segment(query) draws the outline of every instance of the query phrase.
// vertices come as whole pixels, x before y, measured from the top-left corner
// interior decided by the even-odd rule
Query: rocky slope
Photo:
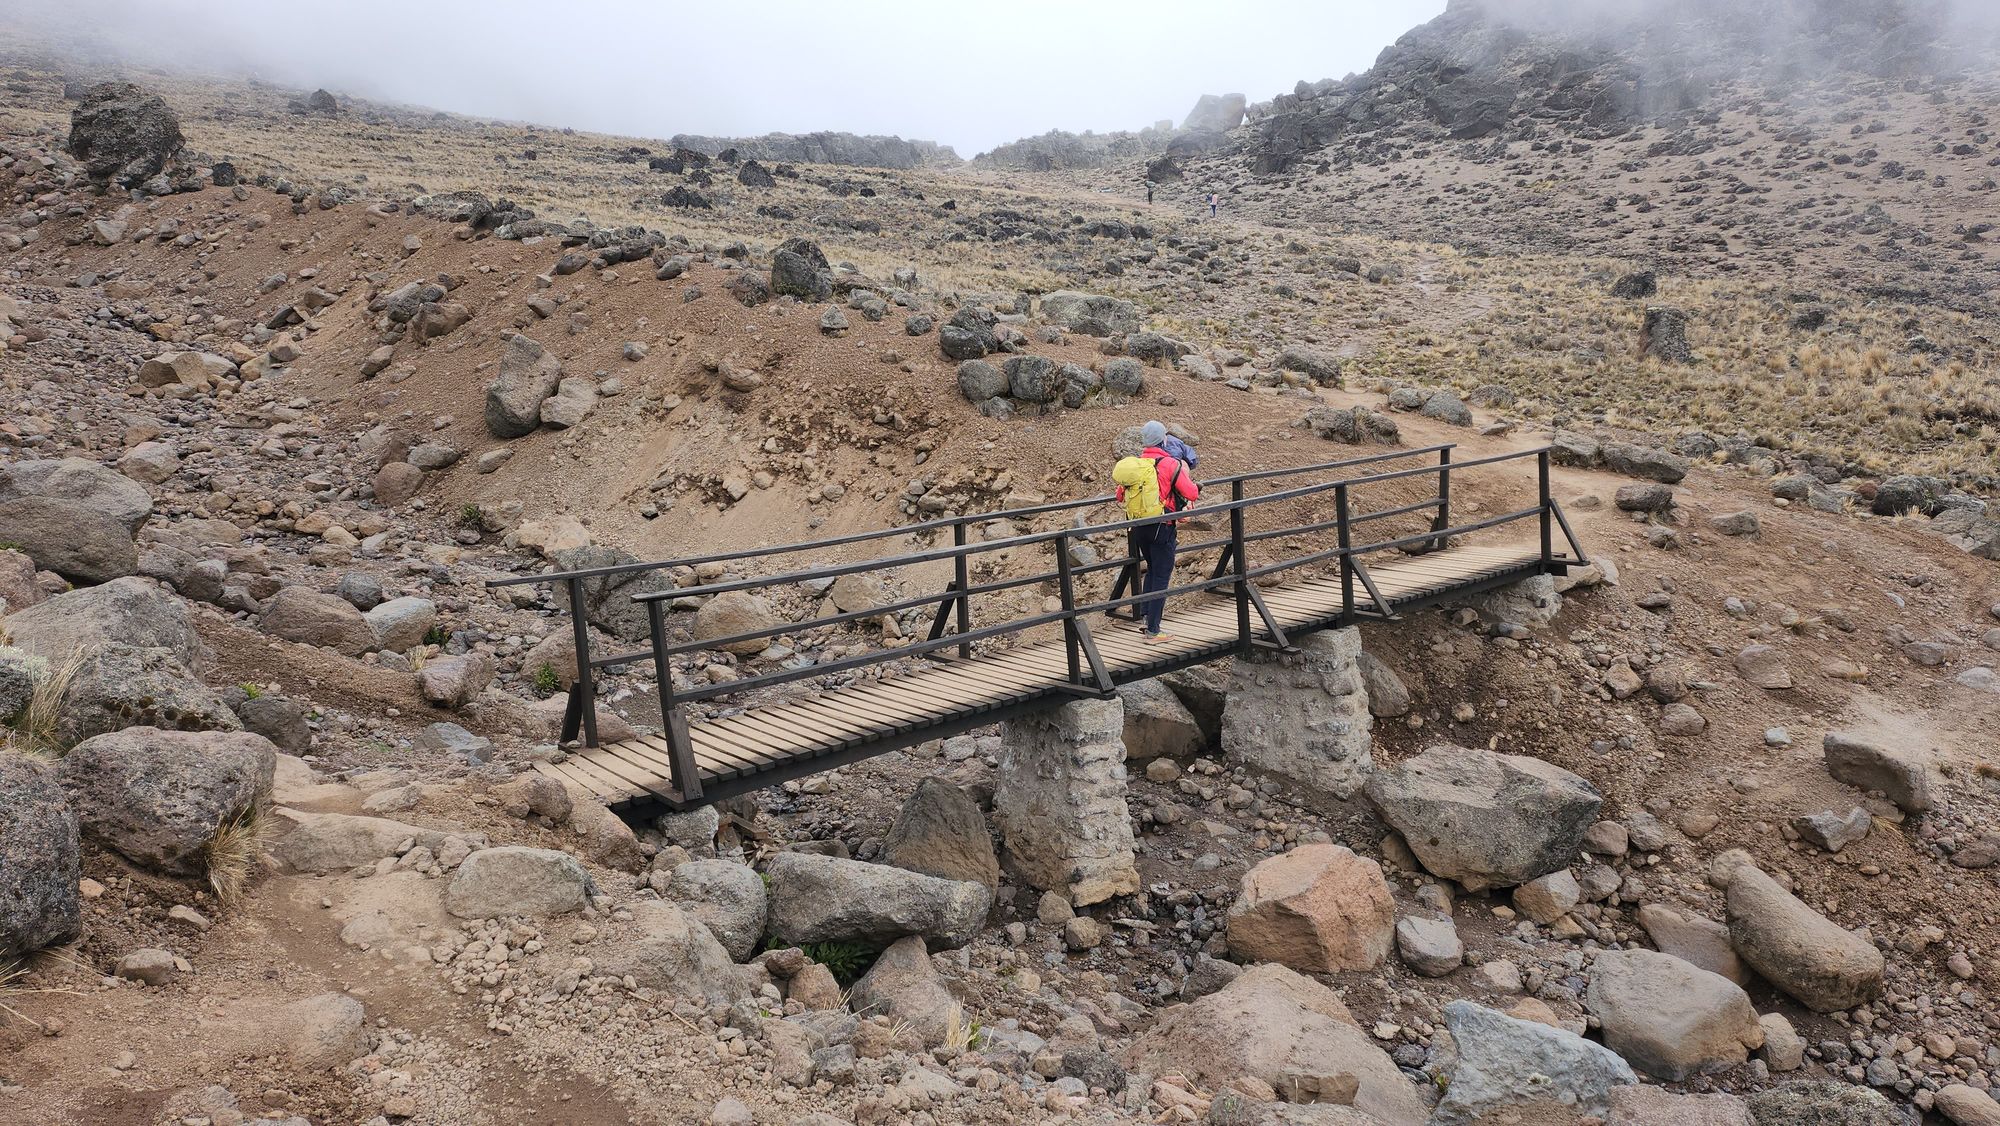
[[[153,129],[114,166],[154,156],[205,181],[103,196],[46,135],[8,138],[0,393],[18,406],[0,425],[0,701],[13,728],[0,761],[0,952],[58,945],[0,983],[0,1115],[58,1121],[859,1123],[1112,1121],[1405,1123],[1482,1121],[1986,1122],[2000,1071],[1995,985],[2000,609],[1984,500],[1962,489],[1686,427],[1669,442],[1573,414],[1560,429],[1490,378],[1465,392],[1367,369],[1488,314],[1449,250],[1114,214],[984,181],[980,210],[884,203],[885,239],[850,269],[790,219],[732,238],[526,215],[488,196],[366,197],[251,166],[236,185]],[[1556,487],[1596,563],[1563,580],[1335,635],[779,787],[704,815],[624,821],[529,770],[553,755],[568,622],[553,594],[483,583],[603,550],[659,557],[1092,493],[1125,430],[1155,413],[1192,432],[1209,475],[1452,440],[1470,457],[1555,441]],[[893,643],[921,623],[892,615],[673,665],[686,685]],[[610,678],[599,701],[607,724],[657,725],[649,668]],[[1471,518],[1520,506],[1532,480],[1498,471],[1463,481],[1454,509]],[[972,247],[1030,282],[995,293],[933,280]],[[822,592],[792,589],[758,610],[782,622],[817,612]],[[1037,273],[1062,260],[1116,292],[1060,290]],[[1307,340],[1330,310],[1366,356]],[[607,596],[591,624],[611,646],[631,622]],[[702,637],[702,606],[675,605],[674,637]],[[1239,307],[1268,311],[1240,329],[1199,323]],[[996,575],[1047,566],[1040,556],[1000,559]],[[1033,613],[1048,590],[982,614]],[[1646,346],[1674,352],[1659,316]],[[912,595],[942,577],[893,576]]]

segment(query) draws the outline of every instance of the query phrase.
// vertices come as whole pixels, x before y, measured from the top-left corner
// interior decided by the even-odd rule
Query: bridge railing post
[[[1239,651],[1248,654],[1252,647],[1250,616],[1251,607],[1247,572],[1245,510],[1241,503],[1245,496],[1244,483],[1240,478],[1232,482],[1231,499],[1234,504],[1230,513],[1230,545],[1228,550],[1235,578],[1234,590]]]
[[[969,591],[969,553],[961,550],[954,558],[954,579],[957,587],[956,610],[957,633],[962,636],[970,632]],[[962,549],[968,545],[968,534],[966,520],[961,517],[953,522],[953,537],[955,547]],[[971,642],[961,641],[958,648],[960,658],[969,660],[971,656]]]
[[[685,801],[699,799],[703,793],[700,772],[692,751],[686,719],[675,697],[665,631],[665,603],[655,600],[646,602],[649,631],[663,729],[667,743],[670,773],[674,788]]]
[[[1081,663],[1075,607],[1074,585],[1070,552],[1070,535],[1066,532],[1056,536],[1057,566],[1069,679],[1071,684],[1082,684]]]
[[[1537,454],[1539,484],[1539,527],[1541,560],[1545,566],[1553,559],[1552,526],[1553,508],[1551,490],[1551,462],[1550,451],[1545,448]]]
[[[576,675],[574,685],[580,709],[579,715],[584,743],[587,747],[598,747],[598,731],[595,710],[595,696],[594,673],[591,660],[583,577],[571,575],[566,584],[571,615],[576,664]]]
[[[1437,508],[1433,523],[1433,530],[1440,532],[1451,527],[1451,475],[1452,447],[1446,446],[1439,451],[1439,477],[1437,495]],[[1448,537],[1441,537],[1429,544],[1432,551],[1444,550],[1448,545]]]
[[[1335,485],[1335,498],[1338,545],[1341,550],[1342,619],[1352,619],[1355,612],[1354,587],[1354,566],[1351,551],[1351,535],[1348,485],[1344,482]]]

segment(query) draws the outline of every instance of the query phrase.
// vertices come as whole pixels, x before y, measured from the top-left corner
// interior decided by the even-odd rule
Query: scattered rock
[[[1590,1114],[1607,1114],[1613,1088],[1638,1082],[1631,1068],[1616,1053],[1570,1032],[1541,1023],[1517,1019],[1468,1001],[1456,1000],[1445,1006],[1444,1017],[1456,1049],[1442,1098],[1429,1122],[1442,1126],[1452,1126],[1499,1119],[1509,1108],[1559,1105]]]
[[[140,948],[121,957],[114,967],[114,976],[152,986],[164,985],[180,974],[180,961],[166,950],[155,948]]]
[[[1372,969],[1387,957],[1395,926],[1395,907],[1380,865],[1336,844],[1309,844],[1259,862],[1242,877],[1237,897],[1227,914],[1226,931],[1229,950],[1243,960],[1277,962],[1308,974]]]
[[[1734,663],[1739,675],[1754,686],[1773,691],[1792,688],[1793,681],[1782,652],[1770,645],[1754,644],[1744,648],[1737,653]]]
[[[1737,984],[1670,955],[1646,950],[1601,951],[1593,963],[1586,1005],[1602,1026],[1605,1044],[1646,1073],[1662,1080],[1679,1081],[1691,1075],[1725,1070],[1746,1061],[1749,1051],[1763,1045],[1763,1031],[1747,994]]]
[[[883,843],[883,861],[897,867],[949,880],[980,883],[991,889],[999,887],[1000,871],[991,838],[978,804],[961,788],[934,776],[922,779],[909,799],[905,802]]]
[[[1396,922],[1395,933],[1398,955],[1414,970],[1426,977],[1444,977],[1460,967],[1464,959],[1464,947],[1452,919],[1406,916]]]
[[[517,915],[540,916],[559,915],[580,909],[595,891],[592,879],[579,861],[564,852],[518,846],[502,846],[475,851],[461,864],[446,891],[446,908],[458,918],[481,919]]]
[[[1417,858],[1431,873],[1455,880],[1471,890],[1517,885],[1568,866],[1603,800],[1587,780],[1540,760],[1440,744],[1391,767],[1377,770],[1366,784],[1367,795],[1387,822],[1402,833]]]
[[[850,941],[883,944],[908,935],[919,935],[949,946],[963,945],[978,930],[991,903],[992,892],[980,883],[942,879],[895,867],[797,852],[783,852],[773,859],[766,872],[770,889],[768,931],[775,940],[791,944]]]
[[[1823,753],[1828,772],[1835,779],[1868,791],[1879,791],[1907,813],[1928,812],[1934,805],[1927,765],[1908,751],[1890,748],[1868,740],[1854,732],[1830,731],[1823,737]]]
[[[1838,853],[1846,846],[1865,839],[1872,825],[1872,816],[1864,809],[1856,806],[1844,815],[1828,811],[1794,818],[1793,825],[1802,839],[1831,853]]]
[[[1742,986],[1747,986],[1754,976],[1730,944],[1729,928],[1723,924],[1696,914],[1681,911],[1661,903],[1648,903],[1638,909],[1637,920],[1659,950]]]
[[[1753,864],[1743,863],[1728,872],[1727,900],[1730,938],[1737,952],[1757,973],[1816,1012],[1831,1012],[1864,1003],[1880,993],[1885,959],[1871,943],[1845,930],[1807,906]]]
[[[542,402],[555,393],[562,376],[562,363],[538,342],[524,335],[514,334],[504,344],[498,374],[487,390],[484,419],[489,431],[498,438],[517,438],[533,432],[541,423]]]
[[[675,866],[664,897],[680,905],[682,910],[707,928],[735,962],[748,961],[764,933],[767,914],[767,893],[762,877],[748,865],[722,860],[695,860]]]
[[[1296,1103],[1332,1102],[1347,1104],[1388,1124],[1423,1123],[1427,1109],[1388,1055],[1377,1047],[1330,990],[1280,965],[1267,964],[1249,968],[1220,990],[1165,1011],[1125,1052],[1121,1061],[1129,1071],[1155,1075],[1178,1074],[1210,1090],[1253,1077]]]

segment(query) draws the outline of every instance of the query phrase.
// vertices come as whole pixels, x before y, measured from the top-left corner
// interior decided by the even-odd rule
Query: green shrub
[[[531,685],[537,696],[545,698],[555,694],[560,688],[560,678],[555,669],[548,663],[543,663],[533,671]]]

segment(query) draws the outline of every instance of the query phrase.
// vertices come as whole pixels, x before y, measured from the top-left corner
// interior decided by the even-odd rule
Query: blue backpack
[[[1159,444],[1162,450],[1179,461],[1191,471],[1198,467],[1198,455],[1193,448],[1175,436],[1170,434]]]

